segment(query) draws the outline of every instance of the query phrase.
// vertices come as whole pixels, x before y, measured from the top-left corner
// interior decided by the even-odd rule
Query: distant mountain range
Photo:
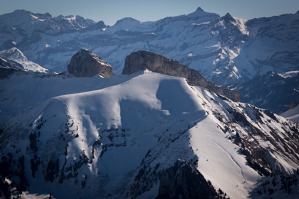
[[[138,50],[148,50],[179,61],[184,64],[200,71],[203,76],[219,85],[237,85],[255,77],[271,71],[280,73],[299,69],[299,12],[274,17],[253,19],[246,21],[227,14],[221,17],[217,14],[206,12],[199,8],[191,14],[165,18],[157,21],[142,23],[132,18],[126,18],[119,20],[114,26],[106,26],[103,21],[97,22],[78,16],[63,16],[53,17],[49,14],[38,14],[23,10],[18,10],[14,12],[0,16],[0,50],[6,50],[16,46],[32,61],[52,70],[61,71],[65,70],[72,55],[82,48],[88,49],[99,55],[109,63],[117,75],[122,71],[125,57],[132,52]]]

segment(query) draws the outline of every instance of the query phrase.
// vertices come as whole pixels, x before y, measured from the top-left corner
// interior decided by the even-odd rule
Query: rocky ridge
[[[122,74],[131,74],[139,71],[148,69],[150,71],[172,76],[181,77],[186,78],[189,84],[196,86],[200,86],[221,95],[223,95],[235,101],[240,101],[240,95],[238,91],[228,89],[217,86],[211,82],[205,79],[199,72],[184,65],[175,60],[172,60],[165,57],[152,52],[142,50],[140,51],[134,52],[127,56],[125,60],[125,65]]]
[[[73,55],[73,56],[67,68],[68,72],[78,77],[89,77],[97,75],[101,75],[102,77],[107,78],[113,76],[114,74],[112,70],[112,67],[108,64],[102,59],[92,52],[85,49],[81,49],[80,51]]]

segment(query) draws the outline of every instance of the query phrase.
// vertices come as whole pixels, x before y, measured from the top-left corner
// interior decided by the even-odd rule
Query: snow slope
[[[26,56],[18,49],[14,47],[8,50],[0,51],[0,56],[5,58],[16,62],[22,65],[24,70],[28,71],[41,72],[46,72],[49,70],[43,67],[38,64],[28,60]]]
[[[205,179],[211,181],[215,189],[219,188],[231,198],[247,198],[257,182],[262,178],[259,174],[278,172],[287,173],[299,168],[299,158],[295,151],[298,141],[298,125],[288,121],[281,117],[247,104],[236,103],[201,88],[188,85],[185,79],[163,75],[145,71],[128,76],[124,75],[103,79],[99,77],[87,78],[70,78],[62,76],[27,74],[14,75],[7,79],[0,80],[1,102],[1,131],[0,135],[1,157],[1,165],[6,164],[10,165],[6,174],[17,173],[13,179],[19,182],[29,194],[51,194],[58,198],[106,198],[155,198],[161,190],[160,183],[165,171],[175,165],[178,160],[186,163],[204,175]],[[18,164],[9,164],[10,156]]]
[[[282,116],[288,119],[297,123],[299,123],[299,107],[297,104],[297,106],[281,114]]]

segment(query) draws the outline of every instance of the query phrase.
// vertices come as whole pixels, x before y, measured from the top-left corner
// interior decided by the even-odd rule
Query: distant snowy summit
[[[32,33],[38,30],[47,33],[55,33],[72,30],[78,30],[82,29],[87,28],[95,24],[94,20],[86,19],[82,18],[84,17],[71,15],[69,16],[65,16],[59,15],[61,16],[54,17],[48,13],[44,14],[34,13],[29,11],[23,10],[17,10],[7,14],[1,15],[0,20],[0,25],[1,29],[12,33],[16,31],[20,31],[23,29],[22,33]]]
[[[9,68],[15,68],[21,69],[26,71],[43,72],[48,72],[48,69],[47,69],[43,67],[38,64],[28,60],[26,56],[18,49],[14,47],[8,50],[0,51],[0,57],[4,58],[11,61],[18,63],[20,65],[17,67],[13,66]]]

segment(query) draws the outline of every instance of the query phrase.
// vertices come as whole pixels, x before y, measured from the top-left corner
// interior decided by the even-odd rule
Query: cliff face
[[[125,65],[122,74],[130,74],[134,73],[138,71],[147,69],[151,71],[167,75],[181,77],[186,78],[190,85],[200,86],[205,88],[218,94],[223,95],[235,101],[240,101],[240,95],[238,91],[228,89],[217,86],[211,82],[205,79],[199,72],[184,65],[179,63],[178,61],[172,60],[157,54],[147,51],[138,51],[132,53],[125,58]]]
[[[89,51],[85,49],[81,49],[80,51],[73,55],[73,56],[67,68],[68,72],[78,77],[89,77],[97,75],[101,75],[102,77],[107,78],[113,76],[114,74],[112,70],[112,67],[108,64],[102,59],[90,51]]]

